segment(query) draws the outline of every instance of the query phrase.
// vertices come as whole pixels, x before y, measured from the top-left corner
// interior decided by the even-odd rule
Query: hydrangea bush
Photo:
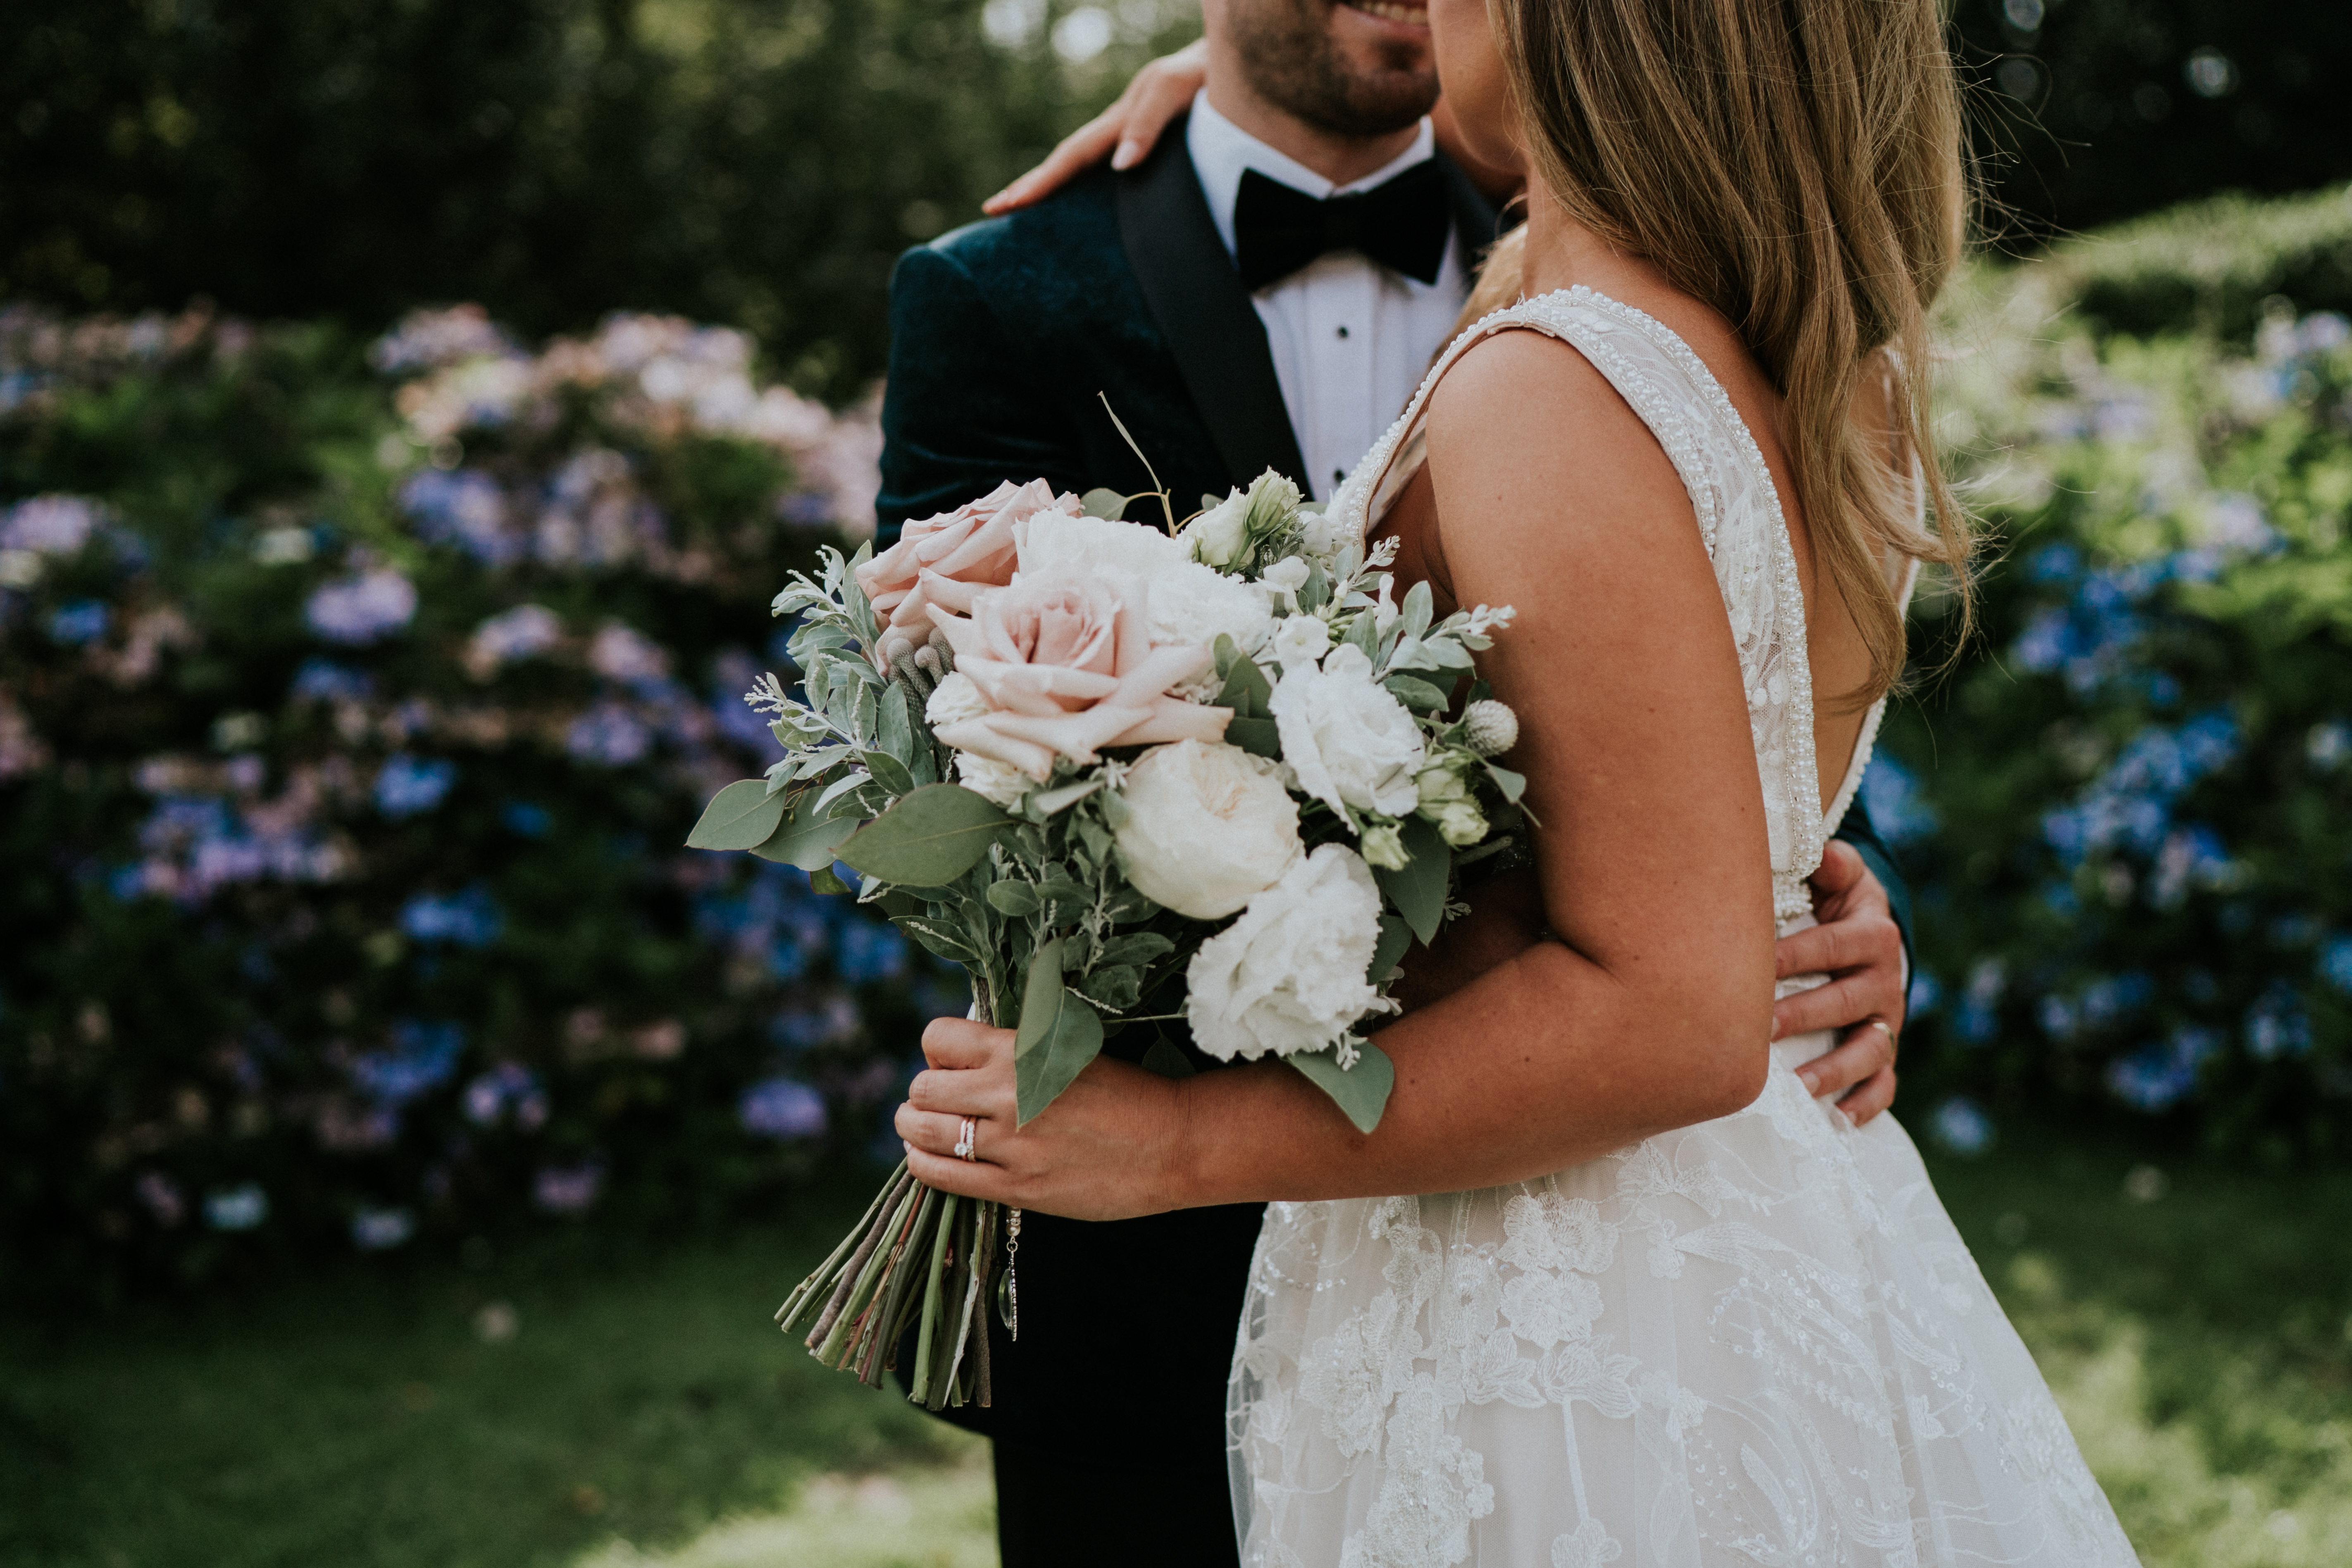
[[[2326,279],[2352,258],[2352,192],[2288,202],[2214,204],[1979,276],[1954,316],[1942,419],[2001,548],[1983,581],[1984,639],[1952,676],[1893,720],[1867,785],[1874,817],[1899,841],[1919,888],[1919,953],[1905,1109],[1955,1149],[1983,1147],[2005,1107],[2097,1113],[2273,1159],[2345,1149],[2352,1121],[2352,331]],[[2154,313],[2176,324],[2137,336],[2112,326]]]
[[[397,1246],[598,1211],[666,1219],[726,1208],[873,1136],[925,1016],[965,1005],[955,982],[889,929],[787,867],[680,847],[707,795],[779,753],[741,696],[782,656],[767,601],[840,521],[870,521],[877,435],[870,408],[836,416],[754,375],[741,335],[638,315],[528,353],[475,310],[419,314],[369,348],[312,328],[258,328],[201,315],[75,323],[17,309],[0,314],[0,1224],[20,1287],[200,1277],[248,1254]]]

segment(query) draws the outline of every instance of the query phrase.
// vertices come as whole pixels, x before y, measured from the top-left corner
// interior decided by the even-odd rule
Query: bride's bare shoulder
[[[1450,552],[1466,527],[1489,535],[1520,535],[1545,548],[1564,545],[1579,520],[1619,521],[1653,512],[1688,519],[1688,495],[1654,436],[1602,373],[1573,345],[1537,330],[1506,330],[1483,339],[1463,353],[1430,395],[1427,455]]]

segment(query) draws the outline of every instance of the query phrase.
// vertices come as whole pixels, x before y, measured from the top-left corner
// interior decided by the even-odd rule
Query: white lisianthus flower
[[[1223,1061],[1319,1050],[1343,1039],[1367,1012],[1394,1010],[1366,977],[1379,942],[1380,896],[1370,870],[1357,853],[1328,843],[1293,865],[1281,879],[1255,897],[1234,922],[1202,945],[1188,967],[1187,1016],[1196,1045]]]
[[[1189,740],[1147,751],[1128,771],[1121,794],[1129,811],[1115,836],[1124,868],[1134,887],[1156,901],[1192,919],[1220,920],[1235,912],[1280,878],[1301,855],[1297,805],[1282,784],[1277,765],[1231,745]]]
[[[1260,574],[1259,584],[1268,595],[1295,606],[1297,594],[1305,585],[1310,574],[1307,563],[1296,554],[1271,564]]]
[[[1341,540],[1339,526],[1330,514],[1332,509],[1326,507],[1309,509],[1302,507],[1298,515],[1301,551],[1307,556],[1328,565],[1339,555]]]
[[[1350,808],[1399,817],[1413,812],[1421,801],[1415,777],[1426,760],[1422,730],[1402,705],[1374,680],[1370,658],[1351,643],[1331,649],[1320,666],[1287,667],[1270,700],[1285,761],[1296,774],[1299,788],[1347,816]]]
[[[1360,841],[1360,851],[1369,864],[1379,868],[1402,871],[1410,862],[1411,858],[1404,848],[1399,826],[1391,822],[1367,826]]]
[[[1272,645],[1273,657],[1286,669],[1317,665],[1331,647],[1328,625],[1318,616],[1308,615],[1295,615],[1285,619],[1276,629]]]
[[[1468,761],[1456,752],[1439,764],[1423,770],[1416,779],[1420,816],[1434,824],[1445,843],[1453,848],[1465,847],[1482,841],[1488,831],[1488,822],[1476,804],[1464,773]]]
[[[1231,636],[1241,653],[1255,653],[1273,630],[1274,618],[1264,595],[1250,584],[1192,560],[1191,545],[1149,526],[1119,521],[1041,512],[1021,526],[1019,570],[1025,574],[1062,566],[1106,568],[1134,573],[1149,585],[1148,618],[1151,646],[1213,647],[1218,635]],[[1193,701],[1213,697],[1222,686],[1213,668],[1172,689]]]
[[[968,752],[957,751],[955,761],[960,783],[1001,806],[1012,808],[1034,782],[1015,765]],[[951,672],[941,680],[925,706],[925,719],[934,731],[962,721],[984,717],[992,710],[974,681],[961,672]]]
[[[1247,495],[1236,487],[1223,501],[1196,517],[1185,526],[1178,537],[1190,547],[1193,559],[1204,564],[1220,569],[1228,568],[1244,560],[1249,552],[1247,523],[1249,510]]]

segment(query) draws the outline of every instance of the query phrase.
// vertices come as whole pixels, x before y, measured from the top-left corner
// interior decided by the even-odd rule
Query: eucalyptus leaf
[[[1321,608],[1330,596],[1331,584],[1320,563],[1310,562],[1307,579],[1298,590],[1297,602],[1300,612],[1311,614]]]
[[[894,921],[930,952],[951,963],[978,963],[981,959],[968,934],[957,928],[926,916],[898,916]]]
[[[1374,875],[1382,891],[1423,944],[1433,941],[1442,923],[1449,878],[1451,853],[1434,825],[1415,815],[1400,824],[1400,837],[1411,859],[1400,871],[1375,867]]]
[[[688,847],[713,850],[750,850],[772,837],[784,814],[785,802],[782,795],[771,795],[765,780],[730,783],[711,800],[686,841]]]
[[[839,858],[858,870],[900,885],[940,886],[954,882],[976,863],[1013,819],[984,797],[960,785],[941,784],[919,787],[897,802],[847,842]]]
[[[1525,775],[1489,762],[1484,764],[1487,773],[1506,799],[1515,804],[1519,803],[1527,783]]]
[[[1215,673],[1221,682],[1226,679],[1235,660],[1240,657],[1236,644],[1230,634],[1219,633],[1213,645],[1213,658]]]
[[[852,891],[848,884],[842,880],[829,865],[808,873],[812,890],[821,894],[833,895],[845,894]]]
[[[1267,712],[1273,689],[1263,671],[1255,661],[1245,657],[1237,657],[1228,672],[1216,705],[1230,708],[1237,718],[1262,717]]]
[[[853,769],[835,780],[818,795],[810,814],[814,816],[832,815],[827,811],[835,801],[864,784],[871,775],[861,770]]]
[[[887,685],[879,704],[878,735],[879,748],[902,764],[911,764],[916,753],[916,728],[911,713],[909,690],[902,682],[893,680]]]
[[[889,796],[896,798],[910,795],[917,786],[911,773],[906,764],[887,751],[876,750],[863,752],[861,756],[874,781]],[[891,689],[894,695],[902,689],[895,686]]]
[[[1355,645],[1370,658],[1377,661],[1378,656],[1379,635],[1374,616],[1363,616],[1355,621],[1342,640]]]
[[[1129,933],[1113,937],[1102,945],[1100,962],[1108,964],[1142,964],[1174,951],[1175,943],[1164,935],[1149,931]]]
[[[795,811],[780,827],[774,837],[754,849],[752,853],[771,861],[791,864],[811,874],[831,867],[840,847],[858,829],[858,820],[851,816],[822,818],[810,812]]]
[[[1424,581],[1414,584],[1403,600],[1402,610],[1402,629],[1404,637],[1419,638],[1427,631],[1431,624],[1433,610],[1433,595],[1429,584]]]
[[[1360,1132],[1370,1133],[1377,1127],[1394,1084],[1393,1064],[1375,1044],[1364,1042],[1358,1044],[1359,1058],[1353,1067],[1343,1069],[1339,1065],[1336,1047],[1314,1053],[1296,1052],[1283,1058],[1328,1094]]]
[[[1112,1013],[1124,1012],[1135,1006],[1140,996],[1141,976],[1139,971],[1130,964],[1099,966],[1082,976],[1076,984],[1081,993],[1097,1005]]]
[[[1196,1076],[1196,1069],[1180,1048],[1163,1036],[1157,1038],[1141,1058],[1139,1065],[1163,1078],[1181,1079]]]
[[[1450,704],[1447,694],[1435,686],[1409,675],[1392,674],[1383,683],[1387,690],[1407,708],[1419,711],[1442,711]]]
[[[1224,737],[1227,742],[1255,755],[1278,761],[1282,754],[1277,724],[1270,718],[1236,717],[1228,722]]]
[[[1066,910],[1072,910],[1090,905],[1092,900],[1087,889],[1067,879],[1056,879],[1041,883],[1034,891],[1041,900],[1061,906]]]
[[[1017,1122],[1024,1125],[1044,1110],[1099,1053],[1103,1037],[1101,1020],[1083,998],[1068,989],[1062,981],[1064,939],[1056,938],[1041,947],[1031,962],[1015,1041]]]
[[[1081,499],[1084,514],[1089,517],[1115,521],[1122,518],[1127,500],[1120,492],[1105,488],[1089,489]]]
[[[1024,881],[1010,879],[992,883],[985,896],[990,906],[1004,915],[1018,918],[1033,915],[1038,911],[1041,902],[1032,886]]]
[[[1402,960],[1412,942],[1412,931],[1405,921],[1394,914],[1382,913],[1380,922],[1380,933],[1373,958],[1367,973],[1368,982],[1377,984],[1386,980]]]

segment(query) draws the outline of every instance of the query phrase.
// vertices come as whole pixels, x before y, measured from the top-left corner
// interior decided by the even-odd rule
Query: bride
[[[1515,765],[1540,824],[1532,879],[1475,889],[1473,911],[1411,964],[1407,1013],[1381,1034],[1397,1084],[1377,1132],[1361,1136],[1299,1075],[1273,1063],[1173,1081],[1105,1058],[1027,1128],[1015,1129],[1011,1034],[941,1019],[898,1123],[918,1175],[935,1186],[1084,1219],[1265,1200],[1230,1390],[1232,1461],[1244,1562],[1259,1565],[2124,1564],[2136,1560],[2054,1405],[1890,1115],[1859,1127],[1807,1092],[1795,1071],[1833,1044],[1827,1034],[1769,1041],[1774,937],[1811,921],[1805,882],[1853,790],[1904,656],[1902,605],[1919,561],[1966,570],[1965,520],[1940,480],[1927,424],[1927,313],[1957,254],[1965,208],[1958,105],[1936,0],[1433,0],[1431,21],[1445,97],[1471,156],[1528,175],[1518,300],[1465,331],[1331,504],[1347,526],[1400,538],[1400,571],[1453,604],[1514,604],[1520,619],[1483,664],[1522,722]],[[977,1163],[952,1157],[964,1116],[982,1118]]]

